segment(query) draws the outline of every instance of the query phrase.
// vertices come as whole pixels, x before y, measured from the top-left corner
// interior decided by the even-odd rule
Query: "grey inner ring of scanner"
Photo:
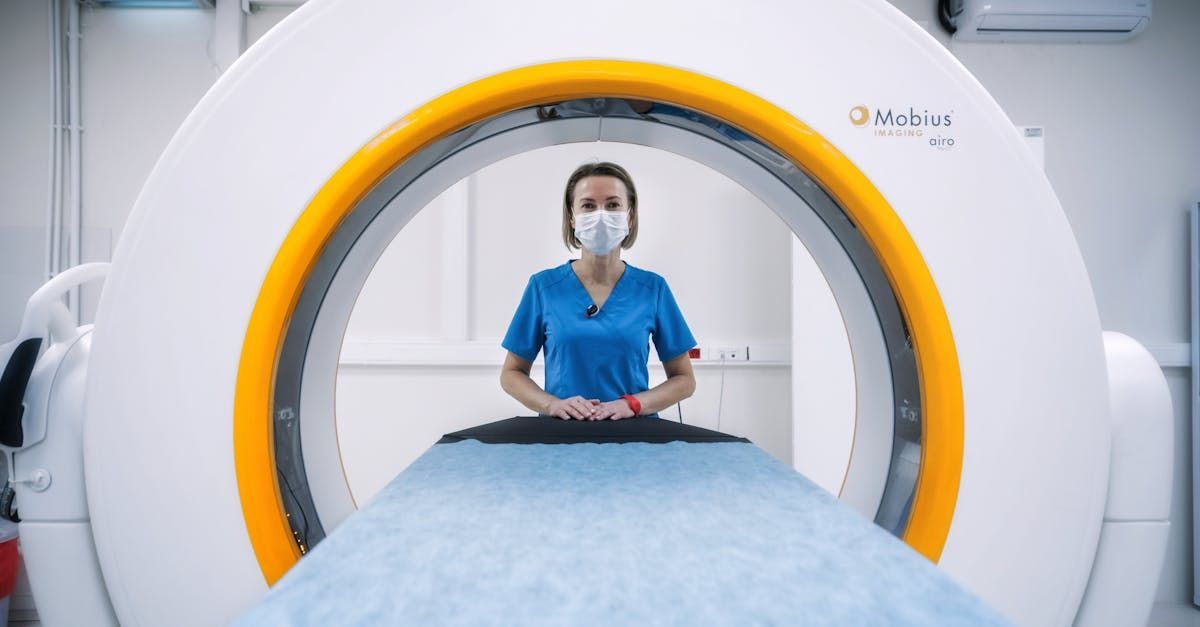
[[[695,111],[664,103],[606,98],[591,98],[519,109],[485,120],[443,137],[392,170],[348,215],[325,247],[304,288],[288,327],[278,363],[273,397],[275,462],[285,511],[302,554],[326,537],[308,482],[301,444],[301,389],[305,358],[317,316],[344,258],[372,223],[410,184],[443,161],[466,148],[505,133],[533,125],[585,118],[616,118],[654,125],[666,125],[685,130],[717,143],[758,165],[803,200],[829,229],[852,262],[868,292],[882,331],[891,371],[894,428],[890,463],[882,500],[874,522],[897,536],[907,527],[917,476],[912,460],[920,458],[922,406],[915,359],[911,339],[895,295],[875,255],[843,209],[802,167],[739,129]],[[333,416],[320,416],[315,419],[333,420]]]

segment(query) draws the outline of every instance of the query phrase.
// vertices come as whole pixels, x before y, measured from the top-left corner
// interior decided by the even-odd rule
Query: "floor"
[[[1153,609],[1146,627],[1200,627],[1200,609],[1190,605],[1156,604]]]
[[[1146,627],[1200,627],[1200,609],[1189,605],[1163,604],[1156,604]],[[13,620],[7,624],[11,627],[41,627],[41,622],[35,621]]]

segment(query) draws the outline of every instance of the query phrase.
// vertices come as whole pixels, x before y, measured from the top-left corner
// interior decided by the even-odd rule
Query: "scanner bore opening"
[[[348,214],[323,249],[307,280],[287,326],[274,381],[272,424],[275,466],[284,511],[301,555],[321,541],[328,531],[319,514],[305,466],[301,424],[304,413],[301,392],[318,318],[351,250],[400,203],[394,203],[421,178],[445,164],[502,137],[527,136],[510,143],[504,154],[490,154],[484,164],[476,157],[466,175],[504,156],[543,146],[577,141],[618,140],[635,128],[642,139],[634,142],[652,144],[661,132],[683,133],[730,151],[802,200],[840,245],[867,292],[886,347],[893,426],[891,452],[881,503],[874,517],[876,524],[900,537],[906,529],[918,477],[923,415],[916,359],[911,338],[894,291],[877,257],[843,208],[803,167],[736,127],[693,110],[662,102],[596,97],[526,107],[489,118],[456,131],[431,144],[391,170]],[[462,176],[440,180],[435,196]],[[325,410],[307,420],[334,420]]]

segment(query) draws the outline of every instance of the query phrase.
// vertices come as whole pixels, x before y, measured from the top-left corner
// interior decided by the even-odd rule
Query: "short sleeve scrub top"
[[[570,265],[573,260],[531,276],[502,344],[505,349],[532,363],[540,351],[545,350],[545,391],[559,398],[569,398],[576,395],[605,402],[648,390],[649,339],[652,338],[660,360],[666,362],[678,357],[694,347],[696,343],[668,286],[661,276],[628,264],[600,310],[588,317],[587,310],[594,303]]]

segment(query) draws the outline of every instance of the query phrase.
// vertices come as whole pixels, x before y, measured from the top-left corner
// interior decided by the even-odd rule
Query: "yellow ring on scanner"
[[[289,318],[319,254],[340,223],[366,193],[393,168],[430,143],[455,130],[509,110],[542,103],[599,96],[663,101],[694,109],[738,127],[792,159],[829,191],[866,237],[891,282],[913,337],[921,386],[923,440],[920,468],[910,519],[902,539],[932,561],[938,561],[953,517],[962,466],[963,410],[961,379],[953,339],[939,293],[916,245],[887,201],[854,164],[808,126],[769,102],[729,84],[696,73],[655,64],[621,61],[592,60],[548,63],[505,72],[463,86],[417,108],[366,144],[327,181],[298,219],[281,246],[264,281],[247,329],[237,376],[234,422],[236,476],[247,529],[265,579],[272,585],[300,558],[300,551],[287,522],[274,465],[271,392],[280,348]]]

